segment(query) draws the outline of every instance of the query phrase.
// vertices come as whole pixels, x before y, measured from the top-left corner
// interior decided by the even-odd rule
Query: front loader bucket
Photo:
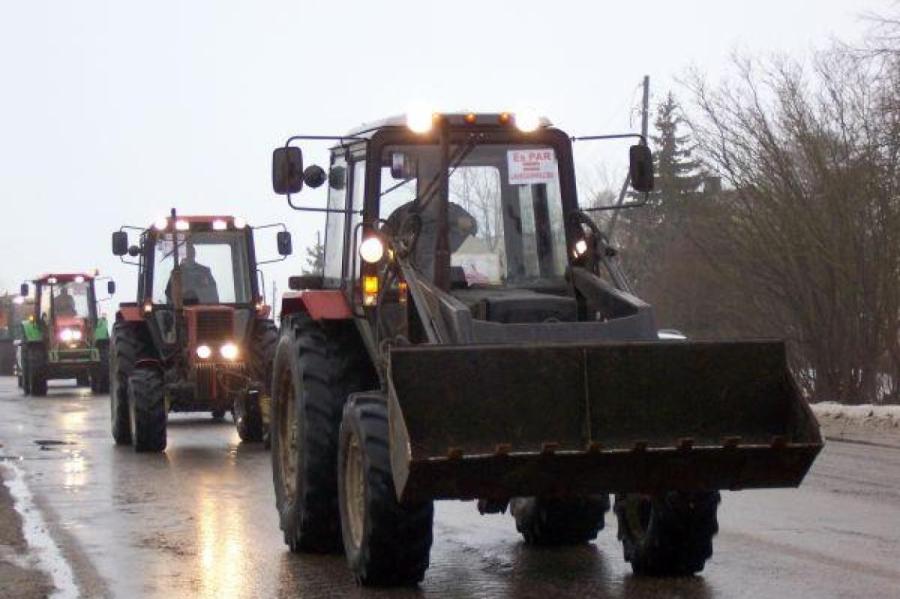
[[[816,420],[799,393],[787,367],[784,343],[773,341],[727,342],[682,342],[677,341],[580,344],[533,344],[521,346],[433,346],[399,347],[391,350],[388,371],[391,455],[396,490],[401,500],[456,498],[498,498],[540,495],[577,495],[604,492],[643,492],[783,487],[798,486],[823,445]]]

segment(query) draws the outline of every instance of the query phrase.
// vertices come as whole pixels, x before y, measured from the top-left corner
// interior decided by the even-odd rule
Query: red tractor
[[[637,575],[682,576],[700,572],[712,553],[721,490],[798,486],[823,445],[817,424],[788,369],[783,340],[700,341],[657,329],[653,308],[634,294],[613,246],[588,211],[611,208],[580,206],[572,145],[612,139],[638,139],[629,149],[628,177],[635,192],[645,194],[653,190],[653,158],[644,138],[635,134],[574,137],[531,114],[453,113],[392,118],[337,136],[295,136],[273,153],[273,186],[295,208],[326,212],[323,275],[295,278],[282,301],[280,338],[272,372],[272,448],[274,492],[285,541],[292,551],[343,551],[357,581],[369,585],[415,584],[422,579],[429,564],[435,499],[477,499],[481,513],[510,512],[527,544],[560,545],[589,542],[604,526],[604,512],[614,509],[624,557]],[[303,163],[303,152],[294,142],[332,141],[329,169]],[[295,193],[324,185],[327,204],[300,206]]]
[[[139,267],[137,302],[121,303],[114,323],[110,353],[111,409],[112,436],[117,444],[132,443],[136,451],[160,452],[166,448],[167,415],[170,410],[187,412],[208,411],[218,420],[230,409],[242,441],[264,441],[268,416],[270,370],[278,334],[264,299],[255,252],[253,230],[241,219],[228,216],[178,216],[173,209],[171,217],[161,219],[148,228],[124,227],[112,235],[112,252],[126,262]],[[284,229],[278,233],[278,250],[283,259],[291,253],[291,235]],[[129,245],[126,228],[140,231],[138,245]]]

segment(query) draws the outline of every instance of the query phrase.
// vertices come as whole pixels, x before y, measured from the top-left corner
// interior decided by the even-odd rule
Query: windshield
[[[450,146],[449,203],[449,245],[451,253],[451,280],[470,286],[527,286],[562,280],[567,263],[565,235],[559,183],[559,170],[555,151],[551,147],[535,145],[486,144],[471,146]],[[423,220],[413,259],[415,266],[428,277],[433,277],[435,236],[440,187],[437,176],[441,167],[440,147],[432,145],[395,145],[384,148],[382,158],[380,218],[387,220],[386,228],[396,233],[411,212],[418,211]]]
[[[186,302],[204,304],[229,303],[251,303],[252,297],[245,233],[236,231],[177,233],[177,249],[182,271],[182,295]],[[174,264],[175,246],[173,233],[166,233],[155,238],[153,278],[153,302],[159,304],[172,304],[172,272]]]
[[[71,282],[59,283],[43,287],[40,294],[41,302],[41,318],[46,321],[49,317],[51,310],[51,301],[54,318],[91,318],[91,282]]]
[[[53,315],[57,318],[91,318],[91,307],[90,294],[91,284],[87,282],[77,283],[73,281],[69,283],[59,283],[50,286],[49,293],[43,293],[41,299],[41,316],[44,317],[50,309],[49,302],[53,301]]]

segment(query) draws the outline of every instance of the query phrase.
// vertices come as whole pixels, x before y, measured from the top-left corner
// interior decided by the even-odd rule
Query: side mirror
[[[416,177],[416,164],[405,152],[392,152],[390,156],[390,170],[392,178],[396,180],[406,180]]]
[[[126,231],[117,231],[112,234],[112,253],[116,256],[125,256],[128,252],[128,237]]]
[[[116,291],[116,285],[114,281],[110,279],[107,283],[107,291],[110,296],[114,295]]]
[[[654,184],[653,162],[652,153],[647,145],[634,145],[630,147],[629,157],[630,161],[629,166],[629,173],[632,187],[637,191],[642,192],[648,192],[653,190]]]
[[[281,231],[277,233],[277,247],[279,255],[287,257],[292,254],[292,240],[290,232],[286,231]]]
[[[29,286],[27,283],[22,283],[20,287],[20,295],[24,298],[29,296],[30,295],[30,291]]]
[[[276,194],[284,195],[298,193],[302,188],[304,181],[302,150],[296,147],[290,146],[277,148],[273,151],[272,174],[273,188]]]

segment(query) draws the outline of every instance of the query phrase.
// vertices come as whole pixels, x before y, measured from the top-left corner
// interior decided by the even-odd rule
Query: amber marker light
[[[378,280],[377,276],[368,275],[363,277],[363,306],[373,306],[376,304],[378,292]]]

